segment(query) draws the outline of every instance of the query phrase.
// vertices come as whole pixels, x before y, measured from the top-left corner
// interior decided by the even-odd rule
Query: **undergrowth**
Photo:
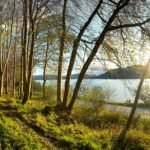
[[[57,147],[61,148],[75,150],[73,149],[86,150],[111,150],[112,146],[115,142],[120,132],[123,128],[127,120],[127,116],[119,112],[112,112],[102,108],[102,107],[94,109],[87,107],[79,106],[75,106],[75,107],[71,116],[59,116],[55,111],[53,103],[34,99],[35,100],[30,100],[28,104],[23,107],[21,104],[13,102],[7,104],[3,101],[0,106],[4,106],[5,105],[9,106],[9,112],[13,111],[17,115],[13,117],[17,117],[32,128],[38,132],[40,132],[43,137],[49,138]],[[38,145],[33,137],[26,133],[24,135],[20,134],[20,126],[16,126],[12,125],[11,120],[14,118],[7,118],[7,116],[4,117],[4,114],[0,114],[0,122],[1,148],[4,144],[4,146],[9,148],[16,149],[20,147],[23,149],[41,149],[41,145],[39,141]],[[122,143],[125,150],[149,150],[150,146],[150,119],[143,119],[139,117],[135,117],[132,126],[129,132],[127,133],[125,141]],[[49,107],[51,109],[44,109]]]

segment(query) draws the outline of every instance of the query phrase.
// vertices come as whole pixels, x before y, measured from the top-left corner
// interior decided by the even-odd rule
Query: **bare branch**
[[[109,31],[115,30],[123,28],[126,28],[139,26],[140,28],[140,26],[149,22],[150,22],[150,18],[148,18],[148,19],[142,22],[130,24],[127,24],[115,26],[111,26],[109,29]]]

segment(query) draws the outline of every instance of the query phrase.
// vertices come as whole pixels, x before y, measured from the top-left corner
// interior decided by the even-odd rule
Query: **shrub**
[[[51,85],[47,85],[46,88],[46,100],[52,100],[56,99],[57,93],[57,87],[53,84],[49,84]]]
[[[125,124],[127,118],[128,117],[119,112],[113,112],[102,108],[94,109],[96,108],[81,107],[83,108],[79,107],[76,106],[73,113],[74,118],[76,118],[78,122],[81,122],[93,128],[116,128],[120,127]]]
[[[123,144],[123,147],[125,147],[125,150],[149,150],[150,146],[150,135],[148,134],[144,134],[142,131],[130,130],[127,134],[126,138]]]
[[[149,93],[150,89],[150,84],[148,83],[146,84],[142,87],[142,88],[140,96],[140,99],[146,104],[150,104],[150,91]],[[135,95],[137,91],[136,89],[133,89],[133,95]]]
[[[90,106],[91,104],[95,106],[99,106],[103,103],[105,99],[105,95],[103,90],[102,87],[98,86],[95,86],[91,88],[87,87],[85,88],[84,86],[83,90],[81,87],[78,97],[78,98],[87,102],[89,102]]]
[[[42,92],[42,87],[41,83],[34,81],[32,81],[33,92]]]

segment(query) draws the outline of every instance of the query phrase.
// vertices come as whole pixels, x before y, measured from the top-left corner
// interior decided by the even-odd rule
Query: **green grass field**
[[[21,105],[20,101],[10,97],[4,97],[0,99],[0,145],[1,149],[12,150],[51,150],[63,149],[66,150],[72,150],[76,149],[83,150],[110,150],[115,142],[121,130],[126,123],[127,117],[119,112],[111,112],[107,110],[100,108],[94,109],[76,105],[73,111],[72,116],[67,116],[58,114],[53,106],[54,103],[50,101],[44,101],[40,100],[37,96],[33,96],[33,98],[24,106]],[[125,150],[150,150],[150,120],[139,118],[135,118],[131,128],[127,135],[125,140],[123,146]]]

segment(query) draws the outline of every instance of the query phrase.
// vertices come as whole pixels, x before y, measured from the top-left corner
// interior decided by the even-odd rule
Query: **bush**
[[[56,99],[57,92],[56,85],[50,83],[50,84],[45,86],[45,95],[46,93],[45,98],[47,100],[51,100],[52,98],[52,100]],[[33,93],[36,94],[34,93],[39,94],[40,94],[41,97],[42,95],[43,89],[43,85],[42,87],[41,83],[33,81],[32,85],[33,83]]]
[[[47,85],[46,88],[46,100],[52,100],[56,99],[57,93],[57,87],[53,84],[49,84],[51,85]]]
[[[76,118],[78,122],[82,122],[84,124],[89,126],[89,127],[102,129],[107,128],[116,128],[120,127],[119,128],[123,125],[124,125],[127,119],[127,116],[126,116],[119,112],[114,112],[101,108],[98,109],[85,107],[75,107],[75,108],[72,115],[73,115],[75,119]]]
[[[87,102],[91,102],[88,104],[93,104],[95,106],[100,106],[105,100],[105,95],[103,90],[102,87],[98,86],[96,86],[91,88],[87,87],[85,89],[85,87],[80,89],[80,90],[78,98]]]
[[[146,104],[150,104],[150,91],[149,93],[150,89],[150,84],[148,83],[146,84],[142,87],[142,88],[140,96],[140,99]],[[134,89],[133,92],[134,96],[136,94],[137,90]]]
[[[142,131],[130,130],[127,134],[125,141],[124,140],[123,146],[125,149],[126,150],[149,150],[150,146],[150,135],[148,134],[144,134]]]
[[[33,92],[42,92],[42,87],[41,83],[34,81],[32,82]]]

